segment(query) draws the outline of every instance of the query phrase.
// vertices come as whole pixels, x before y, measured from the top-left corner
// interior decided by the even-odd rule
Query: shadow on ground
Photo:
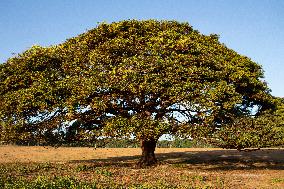
[[[284,170],[284,149],[262,149],[262,150],[246,152],[245,151],[229,150],[220,150],[198,151],[192,151],[164,153],[157,153],[156,156],[160,163],[158,164],[169,164],[178,167],[197,169],[210,170],[266,170],[264,169],[273,170]],[[128,167],[135,167],[136,162],[139,160],[139,156],[122,156],[120,157],[112,157],[104,159],[99,159],[79,160],[69,161],[72,163],[92,163],[98,166],[105,166]]]

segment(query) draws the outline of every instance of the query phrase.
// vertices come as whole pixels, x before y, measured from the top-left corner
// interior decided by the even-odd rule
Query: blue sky
[[[15,53],[20,53],[35,44],[46,46],[57,44],[97,26],[99,22],[111,22],[129,19],[139,19],[178,20],[176,21],[188,22],[196,29],[205,34],[215,33],[220,35],[220,41],[241,54],[248,56],[254,61],[262,65],[265,72],[265,79],[272,90],[272,94],[276,96],[284,97],[284,88],[282,85],[284,78],[284,1],[280,0],[92,0],[0,0],[0,63],[4,62]]]

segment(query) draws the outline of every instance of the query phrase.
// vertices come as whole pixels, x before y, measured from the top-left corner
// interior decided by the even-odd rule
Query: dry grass
[[[113,158],[117,158],[121,157],[122,159],[128,156],[139,156],[141,153],[141,149],[137,148],[125,148],[127,149],[119,148],[100,148],[94,149],[96,148],[80,147],[62,147],[56,148],[52,147],[32,146],[18,146],[4,145],[0,147],[0,163],[19,162],[47,162],[45,161],[54,162],[61,162],[81,160],[91,160]],[[222,149],[191,148],[193,149],[183,148],[159,148],[155,151],[158,154],[177,153],[190,152],[196,152],[217,151]]]
[[[65,175],[71,175],[82,180],[90,181],[93,180],[103,183],[116,183],[123,186],[131,186],[139,184],[153,186],[172,186],[182,188],[191,186],[204,188],[208,187],[215,188],[284,188],[284,149],[265,149],[257,151],[247,152],[239,152],[235,150],[212,149],[170,148],[157,149],[156,151],[160,164],[154,167],[140,169],[135,166],[141,152],[140,149],[131,148],[125,149],[118,148],[114,149],[102,149],[71,147],[62,147],[58,148],[48,147],[30,147],[8,146],[0,146],[0,166],[18,166],[23,167],[37,164],[44,165],[44,162],[50,162],[49,169],[43,169],[45,175],[52,175],[56,174]],[[30,169],[34,171],[26,172],[14,172],[28,178],[32,178],[36,175],[41,175],[38,169]]]

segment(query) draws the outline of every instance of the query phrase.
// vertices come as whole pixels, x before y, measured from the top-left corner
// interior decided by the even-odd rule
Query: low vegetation
[[[132,167],[128,167],[104,166],[93,163],[65,164],[58,164],[42,163],[40,164],[30,163],[28,164],[13,164],[1,166],[0,187],[3,188],[32,188],[30,189],[39,188],[220,188],[224,187],[225,181],[224,179],[214,175],[204,175],[197,173],[191,174],[193,173],[187,171],[183,168],[167,165],[162,165],[155,167],[155,173],[148,169],[136,169]],[[174,174],[175,176],[168,178],[169,174]]]

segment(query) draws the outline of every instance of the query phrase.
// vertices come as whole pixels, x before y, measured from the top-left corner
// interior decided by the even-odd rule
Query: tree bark
[[[157,158],[156,160],[155,154],[154,152],[156,147],[157,141],[158,140],[150,139],[143,139],[140,141],[142,152],[142,154],[139,162],[138,163],[139,166],[148,166],[153,165],[157,163]]]

